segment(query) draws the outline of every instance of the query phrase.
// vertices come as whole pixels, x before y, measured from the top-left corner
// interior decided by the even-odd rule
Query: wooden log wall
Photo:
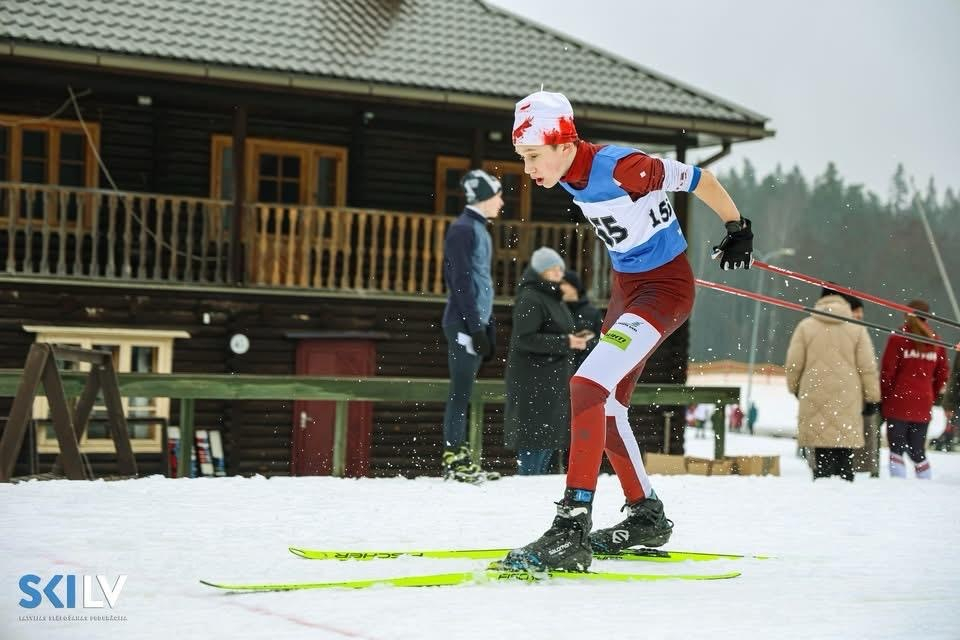
[[[228,373],[293,374],[297,342],[284,336],[293,331],[373,331],[387,333],[390,338],[377,342],[377,374],[386,376],[447,377],[446,343],[439,327],[444,303],[437,301],[392,301],[387,305],[378,300],[169,291],[134,292],[84,287],[9,284],[0,290],[0,368],[21,368],[34,335],[22,331],[23,324],[36,324],[171,329],[187,330],[192,338],[175,340],[173,371],[184,373]],[[229,474],[288,475],[294,403],[279,401],[197,401],[196,428],[222,431]],[[438,474],[441,449],[442,403],[378,403],[374,405],[374,426],[371,473],[375,476]],[[685,325],[651,358],[642,381],[680,384],[685,378],[687,334]],[[502,445],[502,406],[487,406],[484,449],[489,465],[506,473],[515,472],[514,457]],[[631,418],[644,450],[661,450],[663,434],[662,410],[632,409]],[[480,377],[502,377],[511,324],[512,306],[497,305],[498,358],[481,369]],[[228,340],[237,331],[250,337],[251,349],[240,357],[229,351]],[[144,473],[162,472],[160,454],[137,456]],[[98,476],[113,473],[109,454],[90,456]],[[674,439],[682,437],[682,419],[674,418]],[[0,399],[0,416],[7,415],[11,398]],[[172,403],[171,424],[178,424],[177,402]],[[41,456],[42,467],[49,468],[53,456]],[[24,455],[16,473],[27,473]],[[203,313],[210,314],[210,324],[203,324]]]

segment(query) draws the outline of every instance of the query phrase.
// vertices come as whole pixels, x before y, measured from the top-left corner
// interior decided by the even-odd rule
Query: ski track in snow
[[[0,588],[0,639],[92,639],[184,637],[369,640],[477,638],[582,639],[596,637],[665,638],[895,638],[954,639],[960,636],[957,522],[960,515],[960,455],[931,453],[933,481],[896,480],[859,474],[852,486],[836,478],[813,483],[792,439],[729,434],[727,454],[781,454],[781,477],[653,476],[653,483],[676,527],[669,549],[772,555],[774,559],[669,564],[598,562],[593,567],[616,571],[710,573],[739,570],[741,578],[711,582],[486,584],[426,589],[383,588],[272,593],[227,594],[197,583],[199,579],[242,582],[336,580],[459,571],[482,567],[486,561],[412,558],[362,562],[308,561],[289,554],[288,545],[322,548],[463,548],[522,545],[547,529],[564,486],[562,476],[511,477],[479,487],[445,483],[437,479],[234,478],[173,480],[157,477],[121,482],[35,482],[0,486],[3,584]],[[46,602],[34,610],[20,607],[19,577],[29,572],[47,578],[54,574],[129,576],[114,609],[55,609]],[[600,478],[594,516],[595,527],[618,521],[622,495],[614,477]],[[20,616],[112,614],[128,618],[121,622],[20,621]],[[687,435],[687,454],[710,457],[713,441]]]

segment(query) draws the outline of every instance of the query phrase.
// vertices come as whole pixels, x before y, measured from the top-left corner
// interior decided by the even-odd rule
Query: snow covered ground
[[[807,466],[795,456],[794,440],[733,434],[728,439],[730,454],[780,453],[782,477],[654,476],[654,484],[677,527],[669,549],[771,554],[776,559],[680,564],[594,564],[613,570],[706,572],[740,570],[742,577],[726,581],[611,584],[490,584],[431,589],[392,588],[229,595],[198,584],[198,578],[238,581],[314,581],[465,570],[483,565],[483,561],[407,559],[359,563],[307,561],[288,554],[288,545],[353,548],[510,546],[526,543],[547,528],[563,485],[562,477],[509,478],[477,488],[434,479],[230,478],[171,480],[157,477],[125,482],[37,482],[0,486],[3,583],[0,587],[0,635],[1,639],[228,638],[315,639],[592,638],[892,638],[955,639],[960,637],[960,555],[956,525],[960,512],[960,455],[931,453],[934,481],[858,478],[853,485],[834,479],[811,482]],[[25,574],[107,575],[111,586],[119,573],[128,577],[114,609],[55,609],[47,602],[32,610],[20,607],[19,579]],[[601,477],[594,521],[603,527],[617,519],[621,498],[615,478]],[[55,615],[91,616],[104,613],[126,618],[118,621],[50,620]],[[694,439],[688,434],[688,453],[709,456],[712,441]]]

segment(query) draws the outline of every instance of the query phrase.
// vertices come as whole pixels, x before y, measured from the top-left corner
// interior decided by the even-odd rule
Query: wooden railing
[[[187,374],[119,373],[119,392],[123,396],[179,398],[181,439],[185,442],[192,441],[195,399],[247,400],[330,400],[336,402],[335,431],[333,442],[333,475],[342,476],[346,466],[348,401],[395,402],[444,402],[448,396],[449,380],[436,378],[362,377],[341,378],[335,377],[280,375]],[[630,399],[631,405],[674,406],[707,403],[716,405],[713,417],[715,459],[722,460],[725,454],[724,406],[740,402],[740,387],[693,387],[671,384],[637,384]],[[479,463],[482,455],[484,404],[503,404],[506,396],[505,382],[500,379],[478,379],[472,390],[469,421],[469,441],[474,461]],[[15,396],[23,374],[23,370],[0,370],[0,398]],[[61,372],[62,384],[66,397],[76,397],[82,393],[86,375],[78,372]],[[182,447],[178,470],[190,469],[187,447]],[[5,463],[12,468],[12,455]],[[19,448],[8,447],[15,453]]]
[[[166,195],[65,188],[47,185],[0,183],[0,267],[8,274],[130,280],[174,283],[227,283],[232,256],[228,231],[224,222],[227,202]]]
[[[433,214],[418,214],[349,208],[285,207],[274,205],[251,205],[245,237],[247,255],[251,258],[246,276],[252,285],[444,295],[445,290],[443,278],[444,236],[452,218]],[[494,246],[493,272],[496,296],[512,296],[533,250],[541,246],[550,246],[565,256],[569,267],[588,276],[597,273],[608,274],[609,262],[605,251],[597,251],[593,232],[586,225],[495,220],[491,229]],[[601,298],[609,288],[605,279],[596,283]]]
[[[140,281],[179,284],[233,284],[232,206],[226,201],[155,194],[67,188],[45,185],[0,183],[0,266],[7,274]],[[242,230],[243,284],[258,287],[443,295],[443,238],[453,217],[365,209],[254,204],[245,207]],[[512,296],[533,250],[548,245],[563,254],[569,266],[582,275],[596,300],[607,298],[609,262],[588,225],[498,220],[493,222],[495,296]]]

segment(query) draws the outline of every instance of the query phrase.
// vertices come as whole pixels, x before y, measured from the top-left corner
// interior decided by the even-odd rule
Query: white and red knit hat
[[[575,141],[578,137],[574,123],[572,106],[564,94],[539,91],[524,98],[516,103],[512,140],[514,145],[531,145],[558,144]]]

